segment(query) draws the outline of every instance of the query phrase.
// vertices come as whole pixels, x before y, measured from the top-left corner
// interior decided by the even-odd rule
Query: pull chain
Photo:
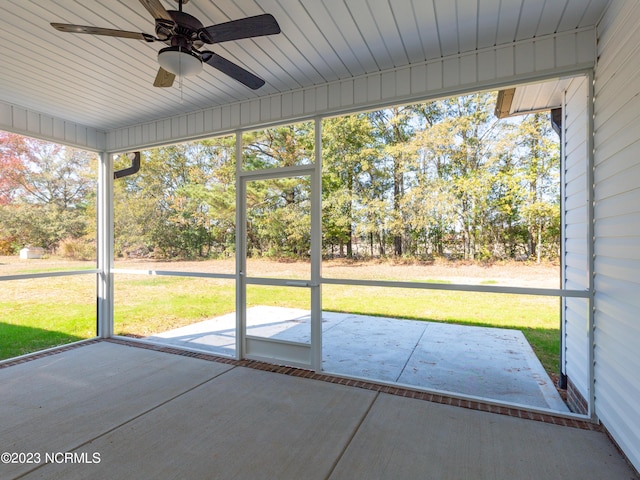
[[[179,75],[178,77],[180,94],[180,103],[184,105],[183,92],[183,75]],[[178,59],[179,63],[179,72],[182,73],[182,55],[180,55]],[[179,52],[181,52],[183,48],[179,47]],[[180,2],[180,9],[182,6],[182,2]]]

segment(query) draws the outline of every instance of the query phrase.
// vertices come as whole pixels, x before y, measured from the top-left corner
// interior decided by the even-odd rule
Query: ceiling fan
[[[196,18],[182,11],[182,7],[190,0],[175,0],[178,4],[178,10],[166,10],[158,0],[138,0],[155,19],[155,36],[149,34],[89,26],[57,23],[50,23],[55,29],[64,32],[102,35],[165,43],[167,47],[161,49],[158,54],[159,69],[154,82],[155,87],[171,87],[176,76],[197,75],[202,69],[202,64],[205,63],[252,89],[257,89],[266,84],[264,80],[225,58],[210,51],[200,49],[206,44],[213,44],[247,38],[276,34],[281,32],[279,25],[272,15],[264,14],[218,24],[206,27]]]

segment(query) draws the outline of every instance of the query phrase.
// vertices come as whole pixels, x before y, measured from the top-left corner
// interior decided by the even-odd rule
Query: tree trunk
[[[538,220],[537,231],[538,236],[537,239],[537,263],[540,264],[541,262],[541,255],[542,235],[542,222]]]
[[[394,212],[399,218],[401,215],[401,207],[400,205],[403,192],[402,190],[403,178],[401,167],[401,162],[399,158],[394,158],[394,172],[393,176],[394,180],[393,189],[394,190],[393,203]],[[396,232],[394,236],[394,252],[396,256],[402,256],[403,252],[402,234]]]

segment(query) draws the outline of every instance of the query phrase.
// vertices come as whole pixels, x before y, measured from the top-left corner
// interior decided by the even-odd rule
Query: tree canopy
[[[95,256],[95,207],[97,160],[95,155],[79,150],[69,148],[30,138],[0,131],[0,254],[10,254],[25,246],[38,246],[53,251],[64,245],[79,256]]]
[[[546,112],[501,121],[494,117],[495,93],[480,93],[441,100],[325,119],[322,123],[322,205],[323,251],[326,256],[431,258],[441,256],[469,259],[558,258],[560,211],[558,142]],[[209,258],[235,254],[236,191],[235,137],[221,137],[144,151],[139,173],[114,181],[115,255],[166,258]],[[0,253],[14,253],[24,245],[41,246],[53,251],[69,240],[95,238],[96,157],[87,153],[0,132]],[[247,241],[249,255],[298,258],[309,255],[310,186],[307,178],[301,177],[247,182]],[[312,121],[243,133],[242,169],[251,170],[313,163],[315,129]]]

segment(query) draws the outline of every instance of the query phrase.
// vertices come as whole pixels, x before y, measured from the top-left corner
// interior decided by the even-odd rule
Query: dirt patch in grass
[[[417,281],[424,282],[482,285],[517,286],[535,288],[560,288],[560,270],[558,264],[547,262],[539,264],[532,262],[498,262],[489,264],[477,262],[440,260],[425,262],[393,259],[357,261],[342,259],[329,259],[322,262],[322,276],[326,278]],[[179,261],[162,261],[143,259],[115,260],[115,267],[125,269],[156,270],[231,274],[235,273],[235,258],[221,260]],[[95,268],[95,262],[77,261],[53,258],[30,260],[22,260],[17,257],[0,256],[0,276],[69,270]],[[308,262],[302,261],[263,259],[247,259],[247,275],[256,276],[304,278],[309,276],[310,267]]]
[[[386,279],[392,280],[441,282],[457,284],[515,286],[537,288],[559,288],[559,267],[551,263],[539,263],[509,262],[486,264],[474,262],[448,261],[444,260],[431,262],[403,262],[390,260],[384,261],[364,261],[354,262],[337,259],[323,262],[323,277],[334,278]]]
[[[449,261],[445,260],[430,262],[383,260],[355,261],[343,259],[323,260],[322,269],[322,276],[326,278],[353,279],[391,280],[480,285],[516,286],[534,288],[559,288],[560,270],[558,264],[550,263],[506,262],[487,264],[475,262]],[[223,260],[183,261],[120,260],[115,263],[116,268],[183,271],[188,272],[203,272],[233,274],[235,270],[235,259],[225,259]],[[302,261],[263,259],[247,259],[247,275],[260,277],[301,278],[309,277],[310,263]]]

